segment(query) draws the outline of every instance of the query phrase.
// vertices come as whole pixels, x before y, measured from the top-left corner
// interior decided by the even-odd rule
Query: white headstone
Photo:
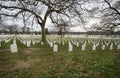
[[[105,50],[105,45],[102,45],[102,50]]]
[[[64,45],[65,44],[63,40],[62,44]]]
[[[10,45],[11,51],[11,53],[15,53],[18,52],[17,45],[16,44],[12,44]]]
[[[43,43],[45,42],[41,41],[41,45],[45,44]]]
[[[76,43],[77,47],[79,46],[79,42]]]
[[[23,44],[26,45],[26,41],[24,39]]]
[[[96,50],[96,45],[94,43],[92,50]]]
[[[73,51],[73,47],[70,43],[69,48],[69,52]]]
[[[28,41],[27,42],[27,47],[30,47],[30,43],[32,42]]]
[[[53,43],[51,41],[50,46],[51,47],[53,47]]]
[[[107,47],[109,44],[110,43],[106,43]]]
[[[118,49],[120,49],[120,43],[117,48]]]
[[[53,50],[54,52],[58,52],[58,45],[56,44],[54,44]]]
[[[80,50],[84,51],[86,49],[86,45],[84,43],[82,46],[82,49]]]
[[[13,42],[13,44],[16,44],[16,39],[14,39]]]
[[[111,43],[110,48],[111,51],[113,48],[113,43]]]

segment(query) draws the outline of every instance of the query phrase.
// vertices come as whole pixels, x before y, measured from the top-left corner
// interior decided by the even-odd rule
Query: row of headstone
[[[30,36],[25,38],[21,36],[19,36],[17,37],[20,42],[28,47],[32,46],[31,45],[31,42],[33,46],[34,45],[40,42],[40,39],[39,41],[37,37],[34,38],[34,36]],[[42,42],[41,44],[43,44]],[[33,37],[33,38],[32,39],[32,37]]]
[[[73,51],[73,46],[70,42],[69,44],[68,51],[71,52]],[[54,44],[53,51],[56,52],[58,51],[58,45],[56,44]],[[81,50],[84,51],[86,50],[86,44],[84,44],[81,46]],[[93,51],[95,51],[97,47],[95,44],[94,44],[92,48]],[[110,48],[110,50],[113,50],[113,43],[111,43]],[[106,49],[105,45],[102,45],[102,48],[100,49],[105,50]],[[120,49],[120,43],[117,48],[118,49]]]
[[[52,46],[53,48],[53,42],[47,39],[47,41],[51,48]]]
[[[9,41],[13,38],[10,36],[5,39],[5,43],[11,42]]]
[[[18,50],[16,42],[16,37],[14,37],[13,44],[10,45],[11,53],[13,53],[18,52]],[[25,40],[28,48],[29,46],[30,48],[31,41],[33,45],[35,45],[35,41],[33,40],[34,41],[28,40],[27,41],[25,39],[24,43],[25,45]],[[17,38],[21,41],[23,41],[19,39],[21,38]]]
[[[11,53],[15,53],[19,51],[18,50],[16,42],[16,37],[14,37],[13,44],[10,45]],[[31,40],[26,40],[28,41],[24,40],[24,42],[22,39],[18,38],[18,40],[19,40],[25,44],[26,43],[28,48],[29,46],[30,48]],[[35,41],[32,41],[33,45],[35,45]]]
[[[88,43],[92,43],[93,45],[92,49],[93,51],[97,49],[97,47],[101,44],[102,45],[101,50],[105,50],[107,46],[108,47],[109,45],[109,49],[112,50],[113,50],[114,47],[113,42],[115,45],[116,46],[118,45],[118,48],[116,49],[119,49],[119,47],[118,43],[119,45],[120,41],[120,40],[116,40],[106,39],[100,39],[102,40],[98,39],[87,39],[86,43],[87,42]],[[81,40],[77,42],[73,39],[71,39],[72,44],[77,46],[78,47],[79,46],[79,42],[82,42],[80,43],[85,42],[85,40]],[[86,49],[86,45],[82,45],[81,50],[85,50]],[[71,46],[70,44],[69,46]],[[69,48],[69,50],[70,50],[70,49]]]
[[[67,51],[72,52],[73,50],[73,46],[69,41],[69,47],[68,48],[69,50]],[[86,48],[86,42],[82,45],[81,49],[83,52]],[[53,51],[57,51],[56,47],[57,48],[58,48],[56,44],[55,44],[53,49],[55,50]],[[96,50],[96,45],[94,43],[92,50]]]
[[[116,44],[114,45],[118,45],[117,49],[119,49],[119,45],[118,44],[120,43],[119,39],[118,41],[116,40],[114,40],[112,44],[111,41],[112,43],[112,40],[108,39],[109,40],[105,39],[107,40],[100,40],[96,39],[98,40],[93,39],[89,39],[85,40],[76,41],[72,39],[70,41],[72,42],[69,42],[69,48],[68,46],[69,50],[68,49],[69,52],[73,51],[73,44],[77,46],[78,47],[79,47],[79,43],[84,43],[81,48],[82,51],[86,50],[86,43],[92,43],[93,44],[92,49],[94,51],[95,51],[97,47],[101,44],[102,44],[102,48],[100,49],[105,50],[106,48],[106,47],[110,45],[110,50],[112,50],[114,46],[113,43]],[[69,41],[67,39],[63,41],[62,41],[55,39],[53,40],[50,41],[50,39],[48,42],[50,46],[50,47],[54,47],[52,48],[56,47],[56,45],[57,45],[57,48],[56,50],[52,49],[54,50],[52,51],[58,51],[58,45],[57,44],[54,43],[57,43],[62,44],[60,43],[65,44],[65,42]],[[27,47],[30,47],[31,42],[34,46],[36,44],[36,40],[30,40],[24,39],[26,40],[22,40],[23,43],[27,45]],[[41,45],[43,45],[44,44],[41,40]],[[71,43],[72,43],[72,44],[71,45]]]
[[[53,52],[58,52],[58,46],[59,45],[55,44],[53,46]],[[71,43],[69,43],[68,50],[70,52],[74,51],[73,50],[73,47]]]
[[[1,42],[5,41],[5,43],[11,42],[10,41],[12,38],[12,36],[8,35],[0,35],[0,48],[2,46]]]

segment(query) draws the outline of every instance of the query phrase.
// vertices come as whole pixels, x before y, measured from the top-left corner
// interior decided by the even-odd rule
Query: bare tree
[[[103,27],[100,29],[108,30],[109,31],[113,31],[117,28],[119,28],[120,22],[120,10],[119,12],[120,6],[120,1],[119,0],[113,1],[108,0],[104,0],[104,1],[106,5],[107,6],[109,7],[107,7],[103,10],[103,14],[101,23]]]
[[[1,24],[0,29],[1,33],[6,33],[13,34],[21,32],[22,28],[17,24],[14,24],[10,25],[6,23],[2,23],[4,24]]]
[[[23,21],[24,26],[23,27],[23,35],[25,33],[26,23],[26,17],[25,16],[26,12],[24,13],[22,13]]]
[[[46,42],[45,29],[45,25],[48,17],[50,16],[52,21],[54,22],[53,15],[55,19],[56,16],[57,18],[57,14],[62,15],[60,16],[65,17],[71,19],[71,17],[76,17],[74,16],[79,15],[79,19],[81,15],[80,13],[82,8],[81,6],[86,0],[78,1],[80,0],[21,0],[11,1],[13,0],[9,1],[11,0],[7,1],[2,1],[4,0],[0,1],[0,5],[1,13],[0,15],[4,15],[9,16],[16,17],[22,13],[26,12],[29,15],[28,18],[32,18],[33,23],[34,22],[36,22],[40,25],[42,32],[42,41],[45,42]],[[1,8],[7,9],[4,11],[7,11],[11,13],[7,13],[3,12],[3,9]]]
[[[14,24],[10,25],[6,25],[6,30],[7,28],[12,35],[14,32],[14,34],[20,32],[21,31],[21,27],[17,24]]]
[[[98,30],[107,31],[105,32],[109,31],[107,32],[113,32],[118,28],[120,27],[120,1],[118,0],[102,0],[104,1],[100,1],[102,2],[97,4],[101,4],[101,6],[96,7],[89,11],[91,14],[92,15],[95,17],[100,18],[101,19],[100,26],[96,27],[98,26],[94,27]],[[98,16],[95,16],[96,15]]]
[[[87,31],[100,31],[101,30],[101,26],[97,23],[92,24],[88,29],[87,27]]]
[[[71,22],[67,21],[64,21],[63,19],[59,19],[61,20],[56,21],[56,26],[58,33],[58,35],[60,35],[62,39],[64,37],[65,33],[69,31],[70,27],[71,27],[69,23]]]

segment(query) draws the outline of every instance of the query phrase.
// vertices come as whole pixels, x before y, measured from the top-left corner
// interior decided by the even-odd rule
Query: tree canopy
[[[32,26],[35,24],[37,24],[41,27],[42,33],[42,41],[45,42],[46,42],[46,35],[45,31],[46,23],[47,19],[51,19],[52,23],[58,24],[58,25],[55,26],[59,26],[59,19],[62,19],[64,21],[69,21],[71,24],[71,26],[79,25],[80,26],[85,26],[85,25],[89,19],[90,18],[97,18],[101,19],[100,25],[98,29],[97,26],[95,26],[97,29],[106,30],[112,30],[116,28],[117,27],[119,27],[120,23],[120,1],[118,0],[112,1],[114,0],[1,0],[0,3],[0,15],[3,16],[7,16],[12,17],[17,19],[22,17],[24,19],[20,19],[24,21],[24,26],[25,28],[27,22],[28,23]],[[74,23],[75,25],[72,24]],[[77,24],[76,22],[77,20]],[[29,21],[31,22],[28,22]]]
[[[2,1],[4,0],[0,1],[0,8],[1,10],[0,15],[3,15],[17,18],[17,17],[21,16],[24,12],[25,16],[25,21],[29,20],[29,18],[33,19],[31,20],[32,24],[34,23],[38,23],[40,26],[42,30],[42,39],[45,43],[46,42],[45,31],[45,25],[48,17],[50,18],[53,23],[55,23],[56,20],[62,17],[63,19],[65,18],[70,21],[71,21],[72,16],[73,17],[77,17],[75,18],[80,17],[76,20],[83,17],[81,17],[83,12],[81,12],[83,8],[82,7],[83,3],[84,3],[88,0],[81,0],[83,1],[75,0],[12,0],[6,1],[8,0],[4,1]]]

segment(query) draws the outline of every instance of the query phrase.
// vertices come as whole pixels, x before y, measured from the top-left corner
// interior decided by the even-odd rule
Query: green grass
[[[58,43],[59,51],[56,53],[54,53],[53,50],[48,44],[44,45],[40,45],[40,43],[39,43],[34,46],[32,44],[32,46],[28,48],[22,44],[17,40],[17,44],[20,52],[11,54],[9,48],[9,47],[12,42],[6,43],[2,42],[2,47],[0,48],[0,78],[120,78],[120,50],[116,50],[116,49],[110,51],[110,50],[101,51],[99,46],[97,51],[92,51],[91,48],[92,47],[91,44],[88,44],[86,48],[88,49],[85,51],[81,51],[81,43],[79,47],[73,46],[74,47],[73,52],[68,52],[68,44],[66,43],[65,45],[59,44]],[[5,50],[8,49],[7,51],[1,51],[1,50]]]

